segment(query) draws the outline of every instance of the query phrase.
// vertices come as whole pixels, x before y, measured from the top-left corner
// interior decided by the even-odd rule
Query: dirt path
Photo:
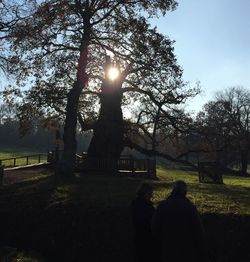
[[[4,170],[3,185],[8,185],[18,183],[35,178],[51,175],[53,174],[52,171],[48,170],[48,168],[44,166],[31,166],[29,167],[25,167],[21,168],[21,167],[13,169],[8,169]]]

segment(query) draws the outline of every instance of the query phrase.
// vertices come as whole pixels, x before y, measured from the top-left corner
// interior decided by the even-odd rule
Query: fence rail
[[[32,154],[34,155],[30,155],[14,157],[2,159],[0,159],[0,166],[8,167],[12,167],[23,166],[31,164],[40,163],[42,162],[42,158],[43,160],[45,157],[47,162],[46,154]],[[23,159],[25,160],[20,163],[22,164],[18,164],[18,160],[20,160]]]
[[[15,157],[0,159],[0,187],[3,186],[4,172],[4,168],[9,167],[26,166],[32,164],[47,162],[47,156],[46,154],[31,154],[33,155],[28,155]],[[20,161],[18,165],[18,160],[22,160],[23,159],[25,160],[20,163]],[[43,160],[45,160],[46,158],[46,161]]]
[[[76,154],[75,164],[75,168],[80,171],[87,171],[116,172],[134,176],[137,175],[144,176],[152,178],[156,178],[156,160],[152,159],[137,159],[131,156],[123,156],[119,159],[103,158],[97,158],[87,157],[86,153],[81,154]],[[56,163],[57,161],[61,161],[62,157],[62,151],[49,151],[48,154],[48,162],[52,163]]]
[[[83,156],[77,155],[76,158],[76,168],[80,170],[97,171],[117,171],[121,173],[128,172],[133,175],[138,174],[139,174],[151,177],[155,177],[156,175],[156,161],[151,159],[146,159],[124,158],[117,159],[101,158],[87,158]]]

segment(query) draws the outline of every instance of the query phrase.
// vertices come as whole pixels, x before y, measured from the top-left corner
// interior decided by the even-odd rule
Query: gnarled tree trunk
[[[74,173],[75,163],[75,158],[77,146],[76,139],[76,130],[77,120],[78,106],[80,94],[83,88],[80,82],[76,81],[73,87],[68,94],[67,98],[66,115],[66,120],[65,122],[63,138],[64,142],[64,148],[62,166],[62,174],[66,176],[70,176]]]
[[[119,159],[121,153],[123,149],[123,139],[124,133],[123,116],[121,106],[122,95],[120,86],[113,85],[108,81],[104,81],[102,88],[102,92],[100,100],[101,102],[101,106],[100,110],[99,117],[94,127],[92,140],[88,149],[88,157],[93,158],[98,158],[111,159],[115,160]]]
[[[93,136],[88,149],[88,158],[95,158],[107,160],[111,169],[115,170],[117,161],[120,157],[122,151],[124,147],[124,128],[123,115],[121,105],[123,93],[122,90],[122,84],[124,83],[125,79],[129,73],[131,68],[131,63],[126,67],[114,81],[110,80],[107,76],[107,71],[111,65],[109,56],[107,58],[105,69],[106,77],[103,81],[101,89],[100,99],[101,105],[99,114],[99,118],[95,124],[93,131]]]
[[[77,123],[78,107],[80,95],[88,80],[88,77],[86,71],[88,56],[88,47],[90,36],[90,31],[91,27],[89,21],[85,21],[85,32],[83,37],[83,41],[82,45],[80,49],[80,55],[78,65],[77,75],[77,79],[72,88],[68,94],[67,98],[66,115],[63,138],[64,142],[64,148],[62,166],[62,174],[65,176],[71,176],[74,174],[76,153],[77,146],[76,139],[76,127]]]

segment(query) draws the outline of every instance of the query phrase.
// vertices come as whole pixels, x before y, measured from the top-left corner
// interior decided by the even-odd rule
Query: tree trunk
[[[90,13],[86,12],[85,16],[84,25],[84,33],[80,49],[80,55],[78,63],[77,75],[77,79],[67,96],[66,117],[65,122],[63,139],[64,141],[64,148],[62,166],[62,174],[66,176],[73,176],[75,167],[76,151],[77,147],[76,136],[76,130],[79,100],[82,89],[86,86],[88,79],[87,72],[86,74],[86,69],[88,61],[88,47],[90,39],[91,30],[90,19]]]
[[[76,139],[76,130],[77,120],[78,106],[80,94],[83,88],[80,82],[76,81],[73,87],[68,94],[67,99],[66,114],[66,118],[65,122],[63,139],[64,141],[64,150],[63,155],[62,170],[62,174],[65,176],[69,176],[73,175],[75,166],[75,158],[77,146]]]
[[[101,95],[101,106],[99,116],[94,128],[93,137],[91,141],[90,145],[88,149],[88,157],[100,158],[111,159],[116,160],[120,158],[120,155],[123,149],[123,141],[124,133],[123,116],[121,106],[122,95],[118,87],[118,90],[114,90],[111,92],[103,92]]]
[[[103,81],[101,89],[100,99],[101,105],[100,110],[99,117],[94,127],[92,139],[88,149],[88,157],[91,158],[105,159],[114,164],[114,169],[118,159],[119,159],[124,146],[124,129],[123,116],[121,107],[122,97],[122,85],[128,73],[129,73],[130,65],[123,71],[117,79],[113,81],[109,79],[107,72],[108,68],[112,65],[110,61],[110,57],[107,57],[106,63],[104,67],[106,77]]]
[[[243,176],[247,176],[248,160],[248,151],[241,151],[241,173]]]

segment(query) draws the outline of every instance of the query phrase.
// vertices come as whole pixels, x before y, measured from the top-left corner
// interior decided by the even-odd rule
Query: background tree
[[[214,149],[223,151],[224,157],[232,155],[232,152],[239,155],[241,162],[241,175],[247,175],[248,160],[249,156],[250,144],[250,94],[250,90],[240,87],[233,87],[221,92],[218,92],[214,100],[207,103],[204,107],[203,112],[199,114],[198,123],[204,134],[210,147]]]

